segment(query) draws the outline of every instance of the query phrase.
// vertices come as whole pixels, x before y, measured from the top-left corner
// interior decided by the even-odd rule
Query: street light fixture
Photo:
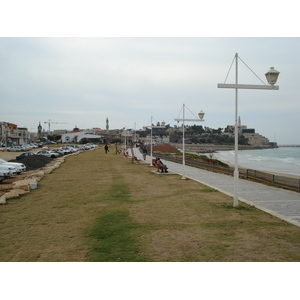
[[[238,89],[252,89],[275,90],[279,90],[279,86],[275,86],[279,75],[279,72],[272,67],[270,69],[265,75],[267,80],[270,85],[256,85],[242,84],[238,84],[238,53],[235,54],[235,65],[236,63],[235,71],[236,69],[235,80],[236,80],[235,84],[218,84],[218,88],[235,88],[235,134],[234,132],[235,138],[235,159],[234,182],[234,201],[233,206],[238,206],[238,181],[239,177],[238,164]]]
[[[273,68],[275,67],[271,67],[270,69],[265,75],[269,84],[273,86],[275,85],[273,84],[276,84],[280,71],[279,73],[278,71]]]
[[[184,135],[185,127],[185,121],[200,122],[204,121],[203,116],[204,118],[205,113],[201,110],[199,114],[198,112],[199,119],[185,119],[185,104],[183,104],[183,109],[182,107],[183,115],[183,119],[179,118],[173,120],[180,122],[178,121],[183,121],[183,156],[182,162],[183,166],[183,174],[182,179],[186,179],[185,174],[185,133]]]

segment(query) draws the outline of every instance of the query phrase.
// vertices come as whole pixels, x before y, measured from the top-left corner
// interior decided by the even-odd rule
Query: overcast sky
[[[105,119],[109,117],[110,129],[148,125],[152,115],[155,121],[163,121],[173,126],[184,102],[194,114],[202,110],[206,113],[203,126],[222,128],[234,123],[234,90],[218,89],[216,84],[223,83],[236,52],[245,63],[265,82],[264,75],[271,66],[280,71],[278,91],[258,90],[239,90],[239,114],[244,124],[278,144],[300,144],[300,117],[299,68],[300,64],[299,13],[298,2],[294,0],[276,1],[261,1],[219,0],[211,1],[187,0],[161,0],[143,1],[139,0],[83,1],[57,0],[48,1],[32,0],[1,1],[0,36],[0,120],[26,127],[36,133],[39,122],[47,129],[47,121],[68,123],[51,125],[51,129],[72,129],[75,125],[82,129],[96,127],[105,128]],[[176,272],[163,273],[163,285],[173,287],[162,292],[175,298],[192,298],[199,294],[216,294],[215,281],[204,280],[221,273],[218,265],[201,266],[200,281],[206,281],[200,292],[195,280],[199,281],[198,265],[187,270],[176,264]],[[278,277],[277,273],[260,268],[258,274],[262,274],[264,282],[278,283],[282,290],[274,289],[273,297],[295,293],[290,283],[294,280],[293,269],[282,270],[285,278]],[[75,288],[75,298],[98,292],[92,288],[90,282],[103,278],[100,272],[92,270],[94,276],[88,276],[89,285],[85,285],[78,272],[65,273],[60,270],[59,274],[64,274],[64,282],[72,284],[79,278],[82,292]],[[240,265],[223,271],[230,279],[238,273],[244,275],[236,278],[235,290],[242,291],[244,280],[253,280],[253,270]],[[126,276],[138,282],[137,292],[130,290],[130,295],[135,299],[140,298],[140,291],[149,287],[144,285],[155,278],[157,269],[141,273],[141,269],[133,269],[139,277]],[[243,63],[239,61],[239,82],[247,84],[262,84]],[[43,276],[33,278],[41,285],[56,277],[57,273],[48,270]],[[221,298],[229,298],[224,292],[230,283],[223,278],[218,282]],[[105,296],[115,292],[116,280],[106,281]],[[19,283],[23,283],[22,296],[28,285],[25,279],[33,276],[23,276]],[[18,269],[7,268],[6,273],[23,274],[18,265]],[[234,83],[234,68],[232,68],[226,83]],[[109,264],[102,273],[107,277],[112,268]],[[126,291],[124,276],[120,297]],[[240,293],[230,294],[231,299],[238,299]],[[10,295],[14,287],[7,284]],[[120,271],[113,269],[113,277]],[[185,274],[185,280],[177,274]],[[80,38],[76,37],[103,37],[99,38]],[[68,288],[66,295],[71,294]]]
[[[12,122],[35,133],[40,122],[47,131],[47,120],[64,124],[51,124],[51,129],[72,129],[76,126],[82,129],[97,127],[104,128],[108,117],[110,129],[141,127],[150,124],[151,115],[156,123],[163,121],[172,126],[178,124],[173,119],[178,117],[183,103],[196,115],[202,109],[205,113],[205,122],[195,124],[215,128],[223,128],[234,123],[235,90],[217,88],[218,82],[223,84],[236,52],[243,61],[239,60],[239,83],[252,84],[262,84],[252,71],[266,83],[265,74],[271,66],[280,71],[278,91],[258,90],[239,90],[239,114],[243,124],[273,141],[283,144],[300,144],[300,100],[299,86],[300,46],[300,37],[175,37],[124,37],[81,37],[56,37],[17,37],[13,31],[12,37],[4,36],[0,38],[0,121]],[[233,66],[225,83],[234,83],[235,69]],[[187,110],[186,118],[194,118]]]

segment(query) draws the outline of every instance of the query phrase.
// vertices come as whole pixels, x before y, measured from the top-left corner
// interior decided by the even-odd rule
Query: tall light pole
[[[124,152],[126,155],[127,143],[127,135],[129,138],[130,134],[129,132],[126,128],[125,126],[121,134],[123,137],[124,135]]]
[[[165,122],[163,121],[161,126],[155,125],[157,126],[153,125],[153,118],[151,115],[151,126],[144,126],[144,128],[151,128],[151,143],[150,142],[151,146],[150,144],[151,154],[151,159],[150,166],[153,166],[152,161],[152,151],[153,153],[152,148],[153,148],[152,146],[153,142],[152,141],[153,131],[152,129],[155,128],[165,128]]]
[[[238,164],[238,89],[253,89],[274,90],[278,90],[280,86],[275,86],[280,72],[279,72],[272,67],[270,69],[265,75],[267,80],[270,85],[260,85],[238,84],[238,52],[235,55],[235,72],[236,70],[235,79],[235,84],[218,84],[217,88],[231,88],[235,89],[235,146],[235,159],[234,182],[234,201],[233,206],[238,206],[238,181],[239,177]]]
[[[198,113],[199,119],[185,119],[185,104],[183,104],[183,108],[182,109],[183,113],[183,117],[182,119],[178,118],[173,120],[178,121],[182,121],[183,123],[183,142],[182,140],[183,148],[183,157],[182,161],[183,167],[183,174],[182,179],[186,179],[185,174],[185,132],[185,121],[199,122],[203,122],[204,121],[203,118],[205,114],[203,111],[200,111],[200,113]]]

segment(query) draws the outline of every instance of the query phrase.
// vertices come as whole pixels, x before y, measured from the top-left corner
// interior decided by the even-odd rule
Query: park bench
[[[157,159],[152,159],[152,165],[157,168],[157,172],[159,172],[164,173],[162,172],[168,173],[167,169],[168,169],[166,165],[162,164],[160,160],[158,162]]]

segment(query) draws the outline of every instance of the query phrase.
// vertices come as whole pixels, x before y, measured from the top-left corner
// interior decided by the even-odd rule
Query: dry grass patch
[[[7,205],[0,207],[0,233],[1,261],[299,261],[300,228],[282,221],[244,203],[238,208],[233,208],[231,198],[193,180],[182,180],[180,175],[157,175],[152,173],[150,166],[132,164],[130,159],[125,159],[112,153],[106,154],[100,149],[69,157],[61,167],[46,175],[39,184],[37,190],[14,200],[9,200]]]

